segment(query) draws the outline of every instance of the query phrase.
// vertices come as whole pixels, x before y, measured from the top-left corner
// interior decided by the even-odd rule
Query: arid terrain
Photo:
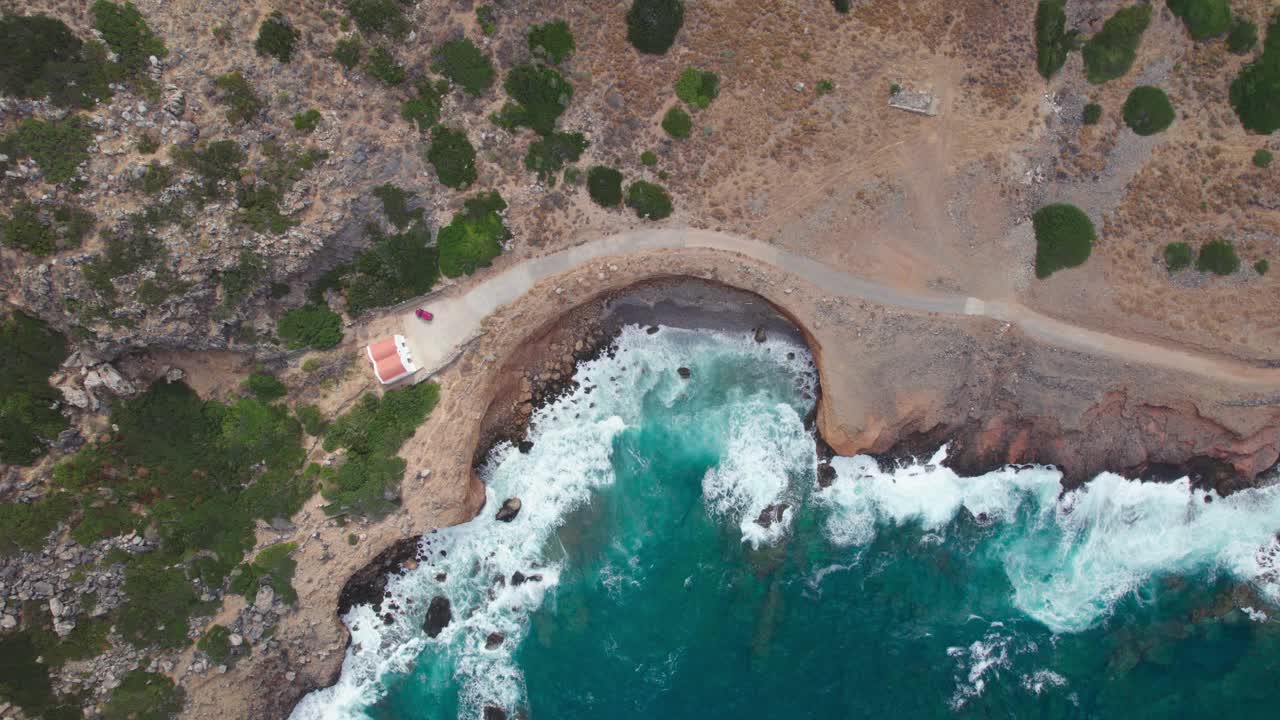
[[[709,248],[637,252],[587,262],[545,281],[496,311],[438,374],[439,401],[393,455],[405,461],[393,507],[382,513],[334,512],[315,479],[292,517],[254,517],[244,559],[279,543],[293,543],[295,599],[201,584],[185,645],[137,646],[107,627],[125,601],[126,572],[112,551],[142,556],[160,545],[148,507],[162,492],[131,499],[138,530],[82,544],[61,521],[34,547],[0,549],[0,639],[23,631],[67,638],[77,623],[105,619],[99,650],[43,673],[55,694],[74,698],[84,717],[129,717],[113,693],[131,669],[173,680],[182,718],[285,718],[300,695],[335,680],[348,640],[335,609],[346,580],[396,542],[472,518],[486,503],[473,461],[493,437],[515,433],[535,402],[604,340],[593,322],[599,303],[646,281],[693,276],[754,293],[792,319],[808,340],[822,375],[817,431],[836,453],[904,454],[953,441],[952,463],[974,471],[1012,462],[1057,463],[1074,484],[1104,469],[1154,476],[1182,470],[1225,492],[1251,482],[1280,456],[1280,271],[1258,272],[1258,261],[1280,262],[1280,166],[1259,167],[1250,158],[1280,140],[1244,130],[1228,102],[1228,86],[1251,56],[1229,53],[1221,41],[1195,42],[1163,3],[1156,3],[1132,70],[1102,85],[1087,82],[1078,51],[1050,81],[1037,74],[1032,2],[857,2],[843,15],[825,1],[688,1],[676,43],[662,56],[637,52],[627,40],[626,2],[494,0],[492,33],[485,33],[472,0],[403,3],[410,33],[398,38],[365,33],[364,50],[383,45],[411,78],[431,77],[438,47],[465,36],[493,62],[497,81],[476,96],[456,87],[441,95],[439,123],[465,132],[475,150],[476,177],[466,189],[447,188],[427,158],[431,138],[400,115],[413,81],[391,86],[333,59],[336,43],[356,33],[342,1],[137,0],[136,7],[169,50],[106,101],[81,111],[93,134],[75,191],[27,158],[0,158],[0,223],[21,203],[72,203],[97,217],[81,244],[44,255],[0,244],[1,317],[18,310],[66,337],[68,353],[50,379],[68,427],[25,464],[0,465],[0,501],[25,507],[59,492],[54,468],[121,432],[111,410],[167,379],[186,383],[202,401],[235,404],[250,373],[272,375],[284,384],[283,408],[313,406],[328,423],[352,411],[366,393],[383,394],[363,353],[366,344],[398,330],[414,293],[352,311],[351,296],[323,279],[401,228],[372,192],[385,184],[405,190],[432,242],[478,191],[499,191],[508,235],[492,265],[435,284],[423,303],[456,297],[530,259],[631,230],[703,228],[752,239],[884,286],[1020,306],[1069,326],[1246,369],[1253,381],[1071,350],[993,318],[920,312],[839,297],[801,276],[744,255]],[[492,121],[508,100],[502,78],[535,58],[525,38],[531,25],[567,20],[576,50],[557,67],[573,88],[557,129],[583,133],[589,144],[570,167],[608,166],[666,188],[675,210],[658,221],[594,202],[581,176],[541,178],[521,161],[538,134]],[[231,193],[184,207],[188,219],[151,228],[160,249],[100,287],[85,272],[136,214],[201,185],[199,175],[172,150],[232,139],[246,156],[224,185],[253,188],[279,174],[272,143],[325,153],[282,188],[276,210],[290,222],[277,233],[247,225]],[[1031,214],[1058,201],[1077,205],[1099,234],[1086,263],[1037,279]],[[661,126],[687,66],[718,74],[719,96],[694,117],[688,139],[673,138]],[[278,337],[284,313],[317,302],[341,316],[342,341],[308,349]],[[1168,131],[1139,137],[1120,118],[1126,96],[1137,85],[1160,85],[1178,112]],[[1225,276],[1165,266],[1168,242],[1231,241],[1241,268]],[[4,14],[49,14],[84,39],[97,33],[88,1],[0,0]],[[255,51],[254,36],[272,11],[281,11],[299,35],[289,63]],[[228,119],[215,78],[239,71],[264,104],[247,122]],[[61,119],[69,112],[44,100],[0,95],[0,137],[30,118]],[[350,449],[295,430],[301,467],[341,468]],[[1126,1],[1068,0],[1068,27],[1090,36]],[[937,115],[911,114],[888,104],[895,90],[932,93]],[[231,661],[214,658],[195,644],[213,625],[231,629]],[[1261,0],[1235,0],[1232,9],[1265,30],[1273,5]],[[151,161],[173,168],[172,183],[153,195],[140,187]],[[35,717],[5,695],[0,677],[0,718]],[[297,131],[290,118],[313,108],[321,114],[314,132]],[[1104,108],[1097,125],[1080,120],[1087,102]],[[143,135],[159,141],[154,155],[138,150]]]

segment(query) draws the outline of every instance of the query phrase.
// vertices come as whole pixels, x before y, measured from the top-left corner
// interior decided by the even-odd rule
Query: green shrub
[[[1266,168],[1273,162],[1273,155],[1268,149],[1258,149],[1253,156],[1252,161],[1255,166],[1261,168]]]
[[[436,52],[433,69],[474,96],[478,96],[491,87],[494,81],[495,71],[487,56],[469,40],[465,38],[444,43]]]
[[[199,176],[203,182],[201,186],[203,194],[208,197],[218,197],[224,194],[222,187],[225,183],[239,178],[242,172],[241,165],[248,157],[234,140],[227,139],[189,147],[178,146],[173,149],[173,154],[176,161]]]
[[[1163,252],[1163,256],[1167,269],[1171,272],[1177,272],[1190,266],[1193,259],[1193,253],[1189,244],[1184,242],[1174,242],[1166,245]]]
[[[310,404],[302,404],[296,407],[296,414],[303,429],[310,436],[317,437],[323,434],[328,424],[324,416],[317,406]]]
[[[505,128],[528,127],[543,135],[548,135],[554,131],[556,122],[568,106],[573,96],[573,86],[555,70],[545,66],[523,65],[511,70],[504,82],[504,88],[513,101],[506,104],[493,120]]]
[[[91,261],[81,266],[82,273],[91,287],[105,297],[112,298],[116,295],[112,279],[133,273],[163,256],[163,245],[153,236],[137,227],[128,231],[118,230],[107,237],[103,254]]]
[[[1260,275],[1265,275],[1269,269],[1269,261],[1265,259],[1260,259],[1253,264],[1255,272]]]
[[[1042,77],[1049,79],[1061,69],[1074,42],[1074,33],[1068,33],[1066,29],[1066,0],[1039,0],[1035,19],[1035,36],[1037,59],[1037,68]]]
[[[429,247],[430,233],[423,222],[417,221],[407,230],[387,237],[375,236],[374,244],[358,256],[349,267],[337,269],[345,292],[348,313],[354,317],[372,308],[392,305],[428,292],[438,278],[438,255],[435,247]],[[328,283],[323,280],[312,288],[311,295],[320,297]]]
[[[1208,242],[1201,246],[1196,262],[1196,269],[1202,272],[1210,272],[1223,276],[1232,274],[1239,269],[1240,261],[1231,243],[1224,240],[1219,239]]]
[[[259,115],[265,107],[265,103],[256,93],[239,71],[235,71],[218,77],[215,82],[217,88],[222,91],[218,98],[218,102],[228,107],[225,114],[228,121],[232,123],[246,123],[251,121]]]
[[[850,0],[833,0],[833,5],[837,12],[842,14],[846,14],[850,12],[851,6]]]
[[[1280,128],[1280,13],[1277,13],[1269,26],[1262,53],[1257,59],[1245,66],[1230,87],[1230,102],[1246,130],[1262,134],[1269,134]]]
[[[626,17],[628,29],[628,39],[634,47],[642,53],[662,55],[671,47],[683,23],[684,9],[682,0],[634,0]]]
[[[270,402],[284,397],[287,393],[287,387],[273,375],[266,373],[256,372],[250,374],[245,383],[245,387],[258,399],[264,402]]]
[[[68,355],[65,338],[41,321],[15,310],[8,318],[0,318],[0,366],[5,369],[0,375],[0,463],[26,465],[46,451],[43,439],[53,439],[69,425],[55,406],[62,399],[60,392],[49,386],[48,378]],[[30,508],[34,515],[27,519],[38,519],[40,508]],[[0,526],[10,524],[0,521]]]
[[[31,98],[49,97],[55,105],[72,108],[89,108],[100,100],[109,100],[112,94],[108,84],[119,74],[117,66],[105,60],[105,49],[97,42],[84,43],[60,20],[43,15],[22,16],[2,14],[0,18],[0,47],[4,48],[5,62],[0,63],[0,92],[14,97]]]
[[[321,494],[331,503],[324,509],[331,515],[353,513],[380,516],[394,508],[399,485],[405,469],[405,461],[395,456],[401,446],[427,417],[439,401],[439,386],[434,383],[420,383],[403,389],[387,392],[380,398],[373,394],[366,394],[353,409],[333,422],[325,436],[324,447],[329,453],[340,447],[348,449],[346,463],[327,479]]]
[[[173,680],[162,674],[146,672],[136,668],[125,675],[122,682],[112,693],[102,712],[103,720],[170,720],[177,717],[185,706],[185,692],[180,688],[175,687]]]
[[[675,90],[678,98],[692,107],[705,110],[718,95],[719,91],[719,76],[713,72],[699,70],[693,67],[687,67],[681,74],[676,83]]]
[[[1082,122],[1087,125],[1092,125],[1096,124],[1100,121],[1102,114],[1102,108],[1100,104],[1096,103],[1090,103],[1084,106],[1082,117]]]
[[[475,8],[475,15],[479,26],[484,35],[490,36],[496,33],[497,27],[497,15],[492,5],[482,5]]]
[[[1123,106],[1123,115],[1125,123],[1138,135],[1147,136],[1161,132],[1171,125],[1175,116],[1174,110],[1166,94],[1158,88],[1151,86],[1138,86],[1131,91]]]
[[[95,24],[107,45],[116,53],[120,64],[130,74],[140,74],[148,68],[150,55],[161,59],[168,54],[163,41],[154,35],[145,19],[131,1],[122,5],[106,0],[96,0],[92,7]]]
[[[156,195],[171,185],[173,177],[173,171],[171,167],[156,161],[152,161],[146,167],[138,183],[141,190],[148,195]]]
[[[257,232],[280,235],[299,222],[280,213],[279,204],[283,197],[283,191],[265,183],[252,183],[239,186],[236,193],[237,205],[236,220]]]
[[[313,108],[299,114],[295,114],[292,119],[293,126],[297,131],[308,134],[314,131],[319,124],[322,118],[322,114],[318,110]]]
[[[1056,271],[1081,265],[1088,259],[1096,236],[1092,222],[1084,212],[1071,204],[1051,204],[1038,210],[1032,217],[1037,246],[1035,262],[1035,273],[1037,278],[1046,278]]]
[[[1174,15],[1182,19],[1192,38],[1199,41],[1218,37],[1227,32],[1231,22],[1232,15],[1228,0],[1168,0],[1168,6]]]
[[[262,280],[266,273],[266,264],[259,254],[252,251],[244,250],[240,254],[236,265],[219,273],[219,279],[223,289],[223,305],[227,307],[235,307],[261,287]]]
[[[406,70],[387,49],[379,45],[371,48],[365,68],[369,74],[390,86],[395,86],[403,83],[406,77]]]
[[[554,64],[559,64],[575,51],[575,43],[574,38],[566,22],[561,20],[537,25],[530,28],[527,37],[529,49],[537,57]]]
[[[286,312],[278,322],[277,333],[281,339],[285,341],[291,349],[309,347],[322,350],[334,347],[341,342],[343,334],[341,317],[326,306],[309,304]]]
[[[628,187],[626,200],[627,206],[632,208],[640,218],[645,219],[659,220],[668,217],[672,211],[672,204],[669,194],[659,185],[643,181],[635,181]]]
[[[663,129],[671,136],[678,139],[685,139],[689,137],[692,129],[692,120],[689,115],[677,106],[674,106],[668,110],[663,119],[661,124]]]
[[[345,5],[351,18],[362,32],[371,34],[382,33],[397,38],[407,36],[410,30],[409,21],[405,18],[400,0],[346,0]]]
[[[1132,66],[1142,36],[1150,21],[1152,10],[1150,5],[1144,3],[1121,9],[1105,22],[1101,31],[1088,39],[1083,48],[1083,56],[1088,80],[1092,83],[1099,84],[1125,75]]]
[[[7,246],[23,250],[38,256],[44,256],[63,250],[80,246],[84,238],[94,226],[95,218],[90,212],[71,205],[55,205],[43,207],[27,201],[20,201],[13,206],[12,214],[8,217],[0,216],[0,242]]]
[[[182,567],[169,567],[168,559],[160,554],[149,554],[132,561],[126,568],[123,588],[129,602],[120,610],[116,620],[117,631],[135,647],[143,648],[154,644],[166,648],[178,648],[186,645],[190,616],[201,607],[199,598]]]
[[[815,86],[815,92],[818,97],[822,97],[829,94],[834,91],[835,85],[833,82],[827,79],[822,79],[817,82]]]
[[[474,183],[477,178],[477,171],[475,161],[475,152],[464,131],[451,129],[440,125],[434,130],[431,143],[427,151],[427,159],[435,169],[440,182],[449,188],[464,189]]]
[[[230,641],[231,631],[224,626],[216,624],[210,627],[197,643],[197,649],[207,655],[212,663],[216,665],[229,664],[234,658]]]
[[[474,273],[476,269],[487,266],[502,252],[502,243],[511,236],[499,213],[508,206],[497,192],[486,192],[469,199],[464,204],[464,210],[454,215],[449,225],[440,229],[437,239],[440,272],[447,277],[453,278]]]
[[[48,536],[74,512],[74,500],[66,493],[51,493],[31,503],[9,502],[0,505],[0,557],[22,550],[37,552],[43,547]],[[13,428],[0,426],[0,439],[9,440]],[[14,460],[15,464],[27,464],[35,457],[21,456]],[[6,411],[0,407],[0,412]]]
[[[349,71],[358,65],[361,55],[362,46],[358,36],[353,35],[340,39],[336,44],[332,56]]]
[[[1232,23],[1226,39],[1226,44],[1229,51],[1235,54],[1246,54],[1252,51],[1257,44],[1258,36],[1257,26],[1246,18],[1237,16]]]
[[[276,596],[288,604],[295,603],[297,596],[292,584],[293,575],[296,569],[296,561],[289,556],[297,549],[296,543],[283,543],[270,546],[260,551],[253,561],[240,566],[240,574],[232,580],[231,590],[252,601],[260,587],[267,586],[272,588]]]
[[[563,133],[553,132],[532,143],[525,157],[525,167],[536,172],[544,182],[550,178],[569,162],[576,162],[588,145],[586,138],[580,133]]]
[[[61,120],[48,122],[36,119],[26,119],[13,131],[0,140],[0,153],[7,154],[12,158],[29,156],[38,164],[47,182],[56,184],[72,179],[80,165],[89,159],[88,149],[92,141],[92,132],[84,118],[77,115]]]
[[[414,196],[414,194],[391,184],[384,184],[373,189],[373,193],[381,202],[385,214],[390,222],[398,228],[402,230],[407,227],[413,222],[422,220],[424,211],[421,207],[410,210],[409,203]]]
[[[160,142],[158,136],[153,133],[148,132],[141,135],[138,140],[135,147],[140,154],[147,155],[154,154],[160,147]]]
[[[587,175],[587,185],[589,194],[592,200],[602,207],[616,207],[622,203],[622,173],[614,168],[596,165],[590,168]]]
[[[280,11],[273,11],[261,25],[255,43],[255,50],[260,55],[274,57],[281,62],[286,63],[290,61],[297,41],[301,35],[297,32]]]
[[[420,133],[425,133],[437,124],[441,115],[443,95],[447,90],[447,82],[433,83],[423,79],[416,83],[417,93],[415,97],[404,102],[401,107],[401,117],[416,126]]]
[[[646,166],[655,166],[658,161],[657,155],[651,151],[647,150],[641,153],[640,158],[641,163]]]

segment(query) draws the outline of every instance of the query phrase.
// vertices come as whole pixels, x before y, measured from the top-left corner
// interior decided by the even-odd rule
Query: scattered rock
[[[511,580],[511,586],[520,586],[526,581],[526,577],[523,573],[519,571],[515,571],[512,575]]]
[[[533,446],[533,442],[528,440],[523,440],[518,443],[517,447],[519,452],[523,454],[528,454],[532,450]]]
[[[512,497],[505,500],[495,517],[497,521],[506,522],[510,522],[516,518],[521,509],[522,504],[519,498]]]
[[[254,600],[254,607],[258,610],[262,612],[269,610],[274,602],[274,590],[269,586],[263,586],[258,591]]]
[[[449,600],[442,596],[434,596],[430,602],[423,626],[424,630],[429,637],[434,638],[452,621],[451,605]]]
[[[754,336],[754,340],[758,343],[764,343],[767,339],[765,330],[761,327],[758,327],[753,330]]]

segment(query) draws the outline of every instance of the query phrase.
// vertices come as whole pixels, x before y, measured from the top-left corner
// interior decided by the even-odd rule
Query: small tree
[[[400,85],[405,80],[406,74],[405,68],[397,62],[394,56],[386,49],[381,46],[375,46],[370,52],[366,67],[366,72],[390,86]]]
[[[1193,259],[1193,253],[1189,244],[1184,242],[1174,242],[1166,245],[1163,252],[1163,256],[1167,269],[1171,272],[1177,272],[1190,266]]]
[[[265,104],[238,70],[217,78],[215,84],[222,92],[218,99],[220,103],[227,106],[226,117],[229,122],[236,123],[246,123],[256,118],[264,110]]]
[[[1089,103],[1083,108],[1082,120],[1084,124],[1089,125],[1097,124],[1100,120],[1102,115],[1102,108],[1100,104],[1096,103]]]
[[[1138,135],[1147,136],[1161,132],[1171,125],[1175,117],[1175,112],[1166,94],[1158,88],[1151,86],[1138,86],[1132,90],[1123,106],[1123,116],[1126,124]]]
[[[1095,230],[1089,217],[1074,205],[1061,203],[1046,206],[1037,211],[1032,217],[1037,246],[1035,262],[1035,273],[1038,278],[1046,278],[1058,270],[1079,266],[1087,260],[1096,237]]]
[[[677,106],[674,106],[667,111],[661,124],[663,129],[671,136],[678,139],[685,139],[689,137],[692,127],[692,120],[688,113],[684,111]]]
[[[436,53],[433,69],[464,89],[469,95],[478,96],[491,87],[495,77],[495,71],[487,56],[468,39],[460,39],[444,43]]]
[[[334,347],[341,342],[343,334],[341,317],[326,306],[309,304],[308,305],[288,311],[281,318],[277,326],[277,332],[281,339],[285,341],[292,350],[307,347],[322,350]]]
[[[440,272],[448,277],[458,277],[464,274],[469,275],[482,267],[486,267],[502,252],[502,243],[511,236],[499,213],[508,206],[497,192],[480,193],[465,202],[463,211],[455,215],[449,225],[441,229],[437,238]]]
[[[525,167],[537,173],[545,183],[567,163],[577,161],[589,143],[581,133],[566,133],[554,132],[531,144],[525,158]]]
[[[348,70],[355,68],[358,64],[360,59],[362,46],[358,36],[353,35],[348,37],[341,39],[336,43],[333,53],[333,57]]]
[[[318,110],[313,108],[306,111],[306,112],[294,115],[292,121],[294,128],[299,132],[308,134],[314,131],[322,119],[322,115]]]
[[[475,161],[475,152],[464,131],[451,129],[441,126],[434,130],[431,143],[427,152],[427,158],[434,168],[441,183],[448,187],[456,189],[465,189],[477,180],[477,171]]]
[[[1230,87],[1230,102],[1245,128],[1255,133],[1270,134],[1280,128],[1280,14],[1277,14],[1269,27],[1262,54],[1254,61],[1245,66]]]
[[[1193,40],[1201,41],[1220,36],[1228,31],[1232,18],[1229,0],[1168,0],[1168,6],[1173,13],[1183,20]]]
[[[1065,0],[1041,0],[1038,4],[1035,19],[1035,37],[1037,56],[1037,68],[1042,77],[1049,79],[1058,72],[1065,62],[1075,34],[1069,34],[1066,29]]]
[[[527,38],[530,51],[535,55],[553,64],[559,64],[575,51],[575,43],[574,38],[566,22],[561,20],[533,26],[529,31]]]
[[[692,107],[705,110],[718,95],[719,89],[719,77],[715,72],[703,71],[688,66],[681,74],[675,85],[676,94],[678,98]]]
[[[683,23],[684,8],[681,0],[634,0],[627,15],[628,39],[641,53],[662,55],[671,47]]]
[[[1252,161],[1255,166],[1261,168],[1266,168],[1273,162],[1273,155],[1268,149],[1258,149],[1253,156]]]
[[[259,55],[276,57],[280,62],[286,63],[290,61],[297,41],[300,36],[299,32],[292,26],[281,12],[274,10],[260,26],[257,38],[255,42],[255,49]]]
[[[626,200],[628,207],[632,208],[641,219],[659,220],[668,217],[672,211],[672,203],[669,195],[664,188],[656,184],[643,181],[636,181],[628,187]]]
[[[1257,26],[1246,18],[1236,17],[1233,21],[1226,40],[1226,44],[1229,51],[1235,54],[1246,54],[1252,51],[1257,44],[1258,36]]]
[[[1240,261],[1231,243],[1221,239],[1216,239],[1205,244],[1201,247],[1196,262],[1197,269],[1203,272],[1210,272],[1223,276],[1232,274],[1239,269]]]
[[[587,175],[587,185],[590,197],[594,202],[603,207],[615,207],[621,204],[623,198],[622,193],[622,173],[614,168],[596,165],[590,168]]]

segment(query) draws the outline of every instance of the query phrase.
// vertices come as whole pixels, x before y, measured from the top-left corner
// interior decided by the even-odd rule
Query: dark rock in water
[[[787,360],[794,360],[796,356],[794,352],[788,352],[786,356]]]
[[[526,580],[529,582],[541,582],[543,578],[540,574],[534,574],[527,577]]]
[[[442,596],[434,596],[430,602],[423,626],[424,630],[429,637],[434,638],[451,622],[452,616],[450,600]]]
[[[688,379],[691,375],[691,370],[686,367],[680,367],[677,371],[681,378]]]
[[[767,339],[767,337],[764,328],[760,327],[754,328],[754,340],[758,343],[764,343]]]
[[[494,706],[485,706],[483,713],[483,720],[506,720],[507,714],[505,710]]]
[[[789,504],[785,503],[778,503],[769,505],[761,511],[755,522],[763,528],[769,528],[772,524],[782,522],[785,511],[789,508]]]
[[[832,485],[837,478],[837,470],[828,462],[822,462],[817,467],[817,480],[820,488],[826,488]]]
[[[435,576],[435,580],[438,582],[444,582],[447,578],[447,573],[437,573]]]
[[[385,613],[382,618],[385,625],[392,625],[394,622],[394,615],[391,613]]]
[[[519,442],[517,446],[518,450],[522,454],[528,454],[532,450],[533,446],[533,442],[528,440],[524,440]]]
[[[660,329],[656,326],[649,326],[646,330],[647,334],[651,335],[656,334]]]
[[[338,614],[344,615],[357,605],[371,605],[376,613],[380,613],[383,600],[386,596],[387,577],[391,574],[400,571],[406,562],[416,558],[421,535],[401,540],[382,552],[348,579],[339,595]]]
[[[520,586],[525,582],[527,578],[523,573],[519,571],[515,571],[511,578],[511,586]]]
[[[496,520],[504,522],[510,522],[516,518],[522,506],[520,499],[515,497],[506,499],[503,504],[495,516]]]
[[[485,650],[493,650],[502,645],[505,640],[505,636],[502,633],[494,632],[487,636],[485,644]]]

